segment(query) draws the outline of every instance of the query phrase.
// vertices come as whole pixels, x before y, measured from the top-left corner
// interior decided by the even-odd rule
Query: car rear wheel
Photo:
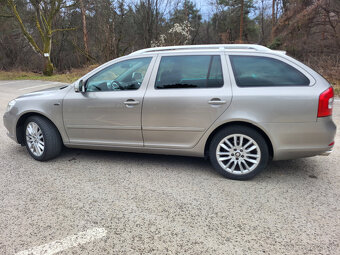
[[[51,122],[45,118],[38,116],[31,116],[26,120],[25,125],[25,144],[28,151],[31,156],[35,159],[39,161],[46,161],[50,159],[54,158],[60,154],[62,147],[62,141],[59,133],[55,126]]]
[[[268,163],[269,155],[268,147],[265,140],[262,135],[255,130],[244,126],[230,126],[230,127],[220,130],[213,138],[210,145],[209,152],[210,159],[213,166],[219,173],[228,178],[238,180],[245,180],[253,178],[257,174],[265,168]]]

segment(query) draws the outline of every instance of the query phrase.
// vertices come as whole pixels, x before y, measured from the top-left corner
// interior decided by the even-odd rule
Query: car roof
[[[136,51],[131,53],[130,56],[133,56],[156,53],[185,53],[206,52],[247,52],[252,53],[256,52],[261,53],[278,53],[285,54],[285,51],[275,51],[261,45],[251,44],[208,44],[204,45],[190,45],[174,46],[158,47],[148,48]]]

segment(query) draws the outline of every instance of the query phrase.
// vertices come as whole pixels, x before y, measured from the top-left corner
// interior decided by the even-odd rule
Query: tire
[[[62,149],[62,142],[61,137],[56,127],[47,119],[43,117],[39,116],[30,116],[26,121],[24,127],[24,134],[25,144],[26,148],[29,153],[35,160],[42,161],[46,161],[54,158],[58,156]]]
[[[247,180],[252,178],[263,170],[267,166],[269,159],[269,153],[268,146],[262,135],[255,130],[251,128],[243,126],[235,125],[223,129],[216,133],[211,142],[209,148],[209,157],[212,165],[216,170],[218,172],[227,178],[237,180]],[[236,146],[234,145],[236,140]]]

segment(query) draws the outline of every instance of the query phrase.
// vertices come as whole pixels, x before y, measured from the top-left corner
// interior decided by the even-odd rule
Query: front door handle
[[[133,99],[129,99],[127,100],[123,103],[127,106],[138,105],[139,103],[139,101]]]
[[[212,105],[219,105],[226,104],[226,101],[224,100],[222,100],[218,98],[214,98],[208,101],[208,103]]]

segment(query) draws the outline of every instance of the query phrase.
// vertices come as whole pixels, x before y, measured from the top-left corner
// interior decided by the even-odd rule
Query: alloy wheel
[[[30,122],[27,124],[26,131],[26,141],[29,149],[35,156],[39,157],[44,153],[45,145],[44,137],[41,129],[36,122]]]
[[[226,137],[220,141],[217,147],[216,152],[216,157],[219,164],[224,170],[228,172],[233,174],[242,175],[247,174],[254,170],[259,165],[261,158],[261,152],[259,146],[254,139],[246,135],[242,134],[233,134]]]

